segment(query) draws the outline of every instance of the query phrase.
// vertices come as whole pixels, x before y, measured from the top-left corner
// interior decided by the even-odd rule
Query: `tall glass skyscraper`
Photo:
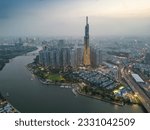
[[[89,40],[89,30],[88,17],[86,17],[86,23],[85,30],[84,43],[84,51],[83,64],[86,66],[90,66],[91,64],[90,53]]]

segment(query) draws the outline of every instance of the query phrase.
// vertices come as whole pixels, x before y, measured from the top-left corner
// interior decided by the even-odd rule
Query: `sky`
[[[150,0],[0,0],[0,36],[84,36],[85,18],[87,15],[89,18],[90,31],[90,35],[95,36],[121,35],[148,35],[149,37],[150,31]]]

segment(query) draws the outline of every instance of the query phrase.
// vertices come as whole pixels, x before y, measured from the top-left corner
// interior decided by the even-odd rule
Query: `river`
[[[33,59],[36,57],[32,55],[23,55],[17,57],[13,59],[4,67],[2,71],[0,71],[0,90],[5,97],[7,92],[8,94],[9,92],[9,97],[7,97],[8,101],[17,109],[21,112],[26,113],[67,113],[69,112],[74,113],[78,112],[79,113],[87,112],[100,113],[113,113],[117,112],[122,113],[142,113],[144,112],[143,108],[137,105],[127,105],[123,106],[123,107],[111,104],[98,100],[89,98],[82,96],[76,96],[72,93],[71,89],[67,89],[61,88],[58,86],[51,85],[51,86],[44,85],[42,84],[35,78],[32,80],[30,79],[34,77],[32,75],[25,66],[29,63],[33,62]],[[32,52],[30,54],[34,53],[36,52]]]

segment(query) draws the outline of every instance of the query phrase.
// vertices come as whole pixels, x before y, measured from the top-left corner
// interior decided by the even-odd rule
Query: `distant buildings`
[[[80,47],[76,48],[76,64],[77,66],[81,66],[83,63],[83,48],[78,48]]]
[[[102,53],[100,49],[98,48],[90,48],[90,50],[91,54],[90,52],[91,56],[90,54],[91,62],[91,67],[95,67],[94,68],[100,65],[101,63],[102,65]]]
[[[145,57],[145,63],[150,65],[150,53],[147,53]]]

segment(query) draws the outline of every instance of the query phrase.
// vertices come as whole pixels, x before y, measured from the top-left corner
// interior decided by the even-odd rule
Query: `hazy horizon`
[[[148,0],[88,0],[46,0],[0,0],[0,36],[47,36],[84,36],[85,18],[87,16],[89,16],[90,31],[90,35],[94,36],[125,35],[134,35],[132,36],[141,35],[149,35],[150,31],[150,1]]]

